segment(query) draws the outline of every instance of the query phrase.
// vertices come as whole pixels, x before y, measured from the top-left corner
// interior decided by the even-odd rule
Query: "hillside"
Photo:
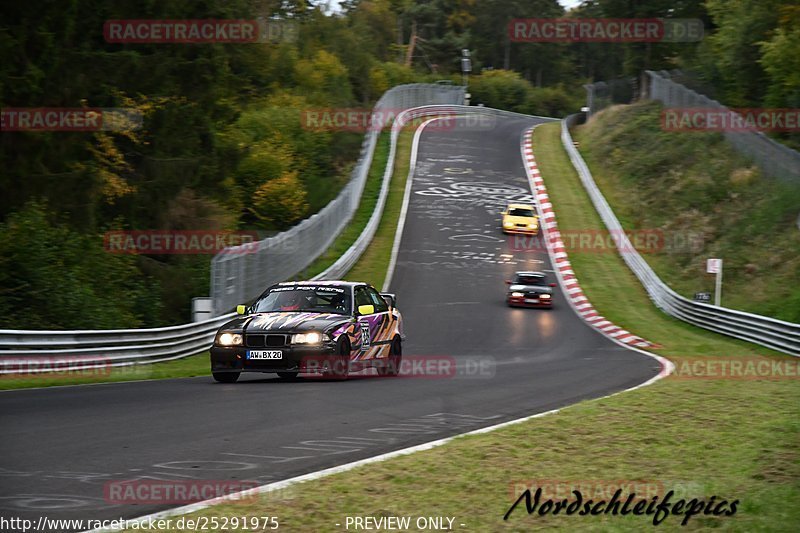
[[[800,231],[796,223],[800,209],[800,184],[790,185],[764,177],[756,167],[735,152],[718,133],[664,132],[660,125],[660,104],[648,102],[609,108],[596,115],[586,124],[577,128],[574,137],[597,182],[625,228],[651,231],[658,236],[659,245],[649,248],[644,256],[662,279],[682,295],[691,298],[695,292],[713,292],[714,276],[705,273],[706,258],[717,257],[724,259],[722,305],[794,322],[800,321]]]

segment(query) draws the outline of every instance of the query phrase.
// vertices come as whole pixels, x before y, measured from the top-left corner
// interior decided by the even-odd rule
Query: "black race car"
[[[241,315],[222,326],[217,333],[211,351],[211,368],[215,381],[234,383],[242,372],[257,372],[276,373],[282,378],[294,378],[301,372],[345,379],[349,372],[375,367],[380,375],[398,375],[402,353],[402,317],[396,306],[394,294],[382,294],[369,284],[341,281],[281,282],[268,288],[250,307],[238,306],[237,312]]]
[[[507,290],[506,301],[509,306],[537,307],[550,308],[553,304],[553,292],[552,288],[556,287],[556,283],[548,283],[546,274],[542,272],[524,271],[514,273],[514,279],[505,281],[509,286]]]

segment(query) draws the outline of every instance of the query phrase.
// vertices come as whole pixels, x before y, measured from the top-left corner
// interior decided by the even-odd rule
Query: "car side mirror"
[[[387,293],[380,293],[381,296],[390,308],[396,308],[396,296],[395,294]]]
[[[507,211],[502,211],[500,214],[505,216],[506,214],[507,216]]]
[[[508,285],[512,284],[512,281],[510,280],[505,280],[505,283]]]
[[[549,286],[552,287],[556,287],[557,285],[557,283],[550,283]]]
[[[236,310],[237,314],[242,315],[246,314],[247,307],[244,305],[237,305]]]
[[[375,311],[374,305],[368,304],[370,305],[362,305],[358,306],[358,311],[359,315],[369,315],[374,313]]]

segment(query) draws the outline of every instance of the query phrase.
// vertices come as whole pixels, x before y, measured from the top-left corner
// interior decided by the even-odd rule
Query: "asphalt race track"
[[[237,384],[217,384],[209,377],[0,392],[0,515],[27,518],[129,518],[162,510],[178,504],[114,505],[103,499],[107,482],[126,480],[243,480],[268,483],[547,410],[634,386],[659,373],[656,360],[616,345],[582,323],[557,291],[554,310],[511,309],[504,306],[505,280],[516,270],[551,270],[549,261],[543,249],[502,235],[499,229],[500,212],[508,200],[531,200],[519,149],[520,134],[539,119],[505,117],[490,131],[475,131],[471,128],[428,128],[422,135],[406,224],[392,285],[405,320],[404,357],[408,362],[423,356],[457,364],[457,370],[413,378],[357,377],[345,382],[304,379],[286,383],[271,375],[244,375]],[[509,480],[497,480],[498,491],[505,491]]]

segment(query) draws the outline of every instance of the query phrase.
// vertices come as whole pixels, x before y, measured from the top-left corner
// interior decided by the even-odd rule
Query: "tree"
[[[348,78],[348,70],[335,54],[322,50],[318,50],[311,59],[300,59],[295,66],[295,82],[304,95],[313,103],[318,105],[331,104],[339,106],[348,105],[352,100],[352,94]]]
[[[780,13],[779,25],[770,39],[759,43],[762,54],[760,62],[770,80],[767,90],[765,101],[768,105],[776,107],[795,108],[800,107],[800,6],[783,6]]]
[[[145,278],[138,269],[136,256],[112,253],[104,249],[102,236],[80,234],[63,224],[50,220],[48,204],[32,200],[0,226],[0,327],[23,329],[95,329],[135,327],[159,322],[161,307],[157,283],[153,279]]]
[[[759,105],[766,93],[769,79],[760,60],[761,54],[760,43],[768,39],[772,31],[776,28],[778,19],[778,9],[781,4],[789,4],[784,0],[707,0],[706,5],[713,22],[717,27],[716,31],[709,35],[701,46],[698,55],[699,68],[694,71],[705,80],[710,82],[720,90],[719,98],[728,105],[736,107]]]
[[[301,220],[307,215],[308,205],[306,198],[306,193],[297,177],[297,172],[289,172],[278,178],[264,183],[256,190],[253,201],[254,206],[251,210],[255,216],[275,229],[282,230],[287,229]]]

